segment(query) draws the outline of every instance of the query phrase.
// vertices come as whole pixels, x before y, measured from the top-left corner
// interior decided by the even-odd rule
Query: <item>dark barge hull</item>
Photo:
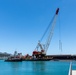
[[[44,57],[48,57],[49,59],[56,60],[76,60],[76,55],[48,55]]]
[[[72,60],[76,61],[76,55],[48,55],[44,56],[44,58],[32,59],[28,58],[30,59],[17,59],[10,60],[8,59],[4,61],[8,62],[16,62],[29,61],[51,61],[51,60],[55,61],[66,60],[67,61],[68,60]],[[32,57],[32,56],[31,55],[31,57]]]
[[[6,59],[8,60],[5,60],[5,62],[22,62],[22,59],[18,59],[10,60]]]
[[[50,61],[52,59],[26,59],[23,61]]]
[[[25,59],[22,61],[51,61],[51,60],[55,61],[66,60],[66,61],[69,60],[75,60],[76,62],[76,55],[47,55],[43,58],[39,59]]]

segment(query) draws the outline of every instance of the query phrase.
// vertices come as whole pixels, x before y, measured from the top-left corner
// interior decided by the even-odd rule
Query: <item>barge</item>
[[[73,60],[76,61],[76,55],[46,55],[40,58],[40,57],[35,58],[37,57],[33,58],[32,56],[28,56],[21,60],[26,61],[61,61],[65,60],[63,61],[68,61],[72,60],[73,62]]]

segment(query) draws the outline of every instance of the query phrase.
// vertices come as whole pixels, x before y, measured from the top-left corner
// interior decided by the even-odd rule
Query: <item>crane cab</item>
[[[46,54],[45,55],[44,50],[40,50],[42,51],[33,51],[32,56],[35,60],[36,59],[44,58]]]

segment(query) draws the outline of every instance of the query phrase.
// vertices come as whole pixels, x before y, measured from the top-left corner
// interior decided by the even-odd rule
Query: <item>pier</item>
[[[76,75],[76,70],[72,70],[72,75]]]
[[[72,70],[72,64],[71,62],[69,70],[69,74],[67,75],[76,75],[76,70]]]

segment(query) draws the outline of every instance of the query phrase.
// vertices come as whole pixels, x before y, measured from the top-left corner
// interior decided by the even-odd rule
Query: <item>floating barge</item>
[[[35,59],[31,57],[33,56],[29,56],[26,58],[22,60],[24,61],[51,61],[51,60],[55,61],[66,60],[66,61],[69,60],[74,60],[75,62],[76,58],[76,55],[47,55],[42,58],[35,58]]]
[[[16,57],[6,59],[5,61],[10,62],[16,62],[29,61],[52,61],[50,60],[54,61],[58,61],[63,60],[67,61],[68,60],[72,60],[76,61],[76,55],[47,55],[42,58],[32,58],[32,56],[28,56],[27,58],[14,58]]]
[[[44,57],[48,58],[47,57],[52,60],[76,60],[76,55],[48,55]]]

